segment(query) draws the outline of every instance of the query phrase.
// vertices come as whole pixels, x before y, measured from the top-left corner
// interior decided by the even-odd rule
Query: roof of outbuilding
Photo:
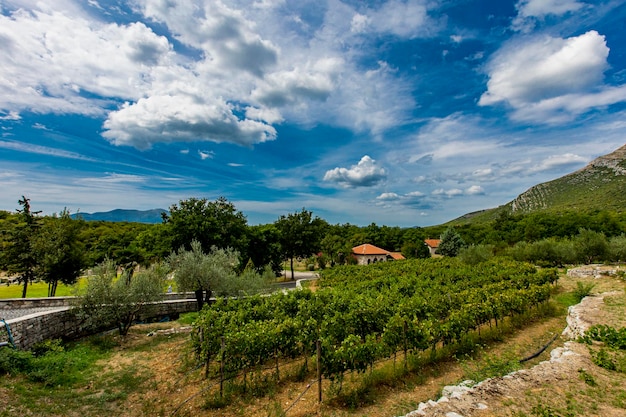
[[[437,248],[438,247],[440,243],[440,239],[427,239],[424,241],[429,247],[433,248]]]
[[[357,255],[386,255],[391,253],[384,249],[375,246],[370,244],[363,244],[352,248],[352,252]]]

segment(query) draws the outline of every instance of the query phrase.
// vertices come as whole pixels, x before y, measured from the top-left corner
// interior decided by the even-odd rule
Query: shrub
[[[579,302],[584,298],[589,295],[590,295],[592,290],[595,286],[595,284],[593,283],[584,283],[580,281],[577,281],[576,285],[576,289],[574,291],[574,295],[578,301]]]

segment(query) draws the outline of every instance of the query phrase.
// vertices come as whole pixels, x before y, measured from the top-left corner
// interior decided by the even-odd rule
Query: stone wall
[[[0,312],[4,309],[38,308],[44,308],[67,307],[72,306],[77,297],[71,297],[52,297],[30,298],[22,298],[0,299]],[[187,293],[168,293],[163,295],[163,300],[178,300],[195,299],[194,293],[189,292]]]
[[[16,346],[21,349],[29,349],[36,344],[45,340],[58,338],[73,339],[87,334],[81,326],[81,322],[73,313],[71,307],[63,306],[54,310],[32,314],[7,321],[11,331]],[[140,314],[140,320],[146,320],[152,318],[176,315],[197,310],[197,304],[195,300],[183,299],[181,300],[170,300],[146,305]]]

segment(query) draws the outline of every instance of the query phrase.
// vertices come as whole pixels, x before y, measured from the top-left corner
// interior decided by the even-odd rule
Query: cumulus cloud
[[[370,156],[366,155],[361,158],[357,165],[353,165],[349,169],[340,167],[335,168],[326,172],[324,176],[324,181],[334,182],[347,187],[372,186],[377,184],[385,180],[387,176],[386,170],[378,165]]]
[[[270,125],[257,120],[239,119],[233,112],[233,107],[224,102],[205,103],[186,96],[154,96],[139,100],[133,104],[126,104],[119,110],[111,113],[104,124],[105,131],[102,135],[116,145],[125,145],[148,150],[155,141],[162,142],[189,142],[196,141],[229,142],[244,146],[249,146],[276,138],[276,129]]]
[[[581,35],[565,39],[550,37],[545,37],[525,43],[509,44],[497,53],[488,65],[489,79],[486,92],[480,98],[479,105],[485,106],[503,103],[509,105],[513,110],[513,119],[551,123],[563,122],[596,107],[609,105],[626,100],[626,86],[606,86],[602,84],[603,74],[608,67],[607,59],[609,51],[604,37],[594,30]]]
[[[465,190],[465,194],[468,195],[481,195],[485,193],[485,191],[482,186],[476,185],[472,185],[472,186]]]
[[[431,194],[437,196],[455,197],[458,196],[463,195],[463,191],[460,189],[456,188],[445,190],[447,189],[440,188],[438,189],[433,190]]]
[[[374,41],[377,36],[391,34],[409,38],[437,31],[428,14],[432,4],[423,0],[393,0],[376,8],[361,8],[361,19],[355,7],[339,2],[324,3],[325,13],[320,21],[308,18],[308,4],[259,1],[250,8],[248,2],[209,0],[198,2],[140,0],[133,2],[134,22],[115,24],[97,18],[110,12],[107,6],[64,0],[52,7],[43,2],[22,3],[0,15],[0,60],[4,63],[0,71],[0,117],[18,117],[21,110],[41,113],[76,114],[105,118],[103,136],[113,144],[146,149],[159,142],[194,141],[228,142],[248,146],[277,138],[274,125],[287,119],[301,124],[326,123],[361,132],[370,131],[379,137],[384,130],[408,120],[415,105],[410,85],[383,61],[376,67],[362,68],[362,46]],[[350,31],[351,21],[345,16],[353,16],[357,33]],[[151,28],[154,21],[164,29],[157,34]]]
[[[385,192],[376,197],[377,200],[386,201],[392,201],[397,200],[401,198],[397,193],[391,192]]]
[[[127,26],[87,20],[80,15],[69,16],[59,12],[34,10],[30,12],[19,9],[9,15],[0,15],[0,37],[5,45],[0,50],[0,59],[4,63],[0,79],[0,108],[16,111],[29,110],[40,112],[100,115],[104,113],[103,107],[110,105],[105,99],[112,97],[131,99],[140,97],[150,79],[149,67],[166,59],[171,51],[166,37],[158,36],[142,23],[132,23]],[[104,99],[85,98],[85,93],[98,96]]]

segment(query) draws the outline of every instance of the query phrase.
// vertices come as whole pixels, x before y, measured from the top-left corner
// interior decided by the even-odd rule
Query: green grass
[[[26,298],[42,298],[48,296],[48,284],[44,282],[36,282],[28,284]],[[19,284],[14,284],[7,286],[4,284],[0,286],[0,299],[18,298],[22,298],[23,285]],[[69,286],[59,283],[56,292],[56,296],[74,296],[77,289],[81,287],[85,281],[85,278],[81,278],[76,285]]]
[[[121,347],[111,336],[96,336],[74,343],[64,344],[52,342],[30,352],[18,351],[11,349],[0,349],[0,377],[7,394],[7,412],[0,411],[0,416],[23,415],[53,416],[74,414],[77,409],[89,410],[85,415],[106,415],[117,414],[116,407],[133,393],[144,392],[150,388],[148,383],[153,376],[152,370],[142,367],[140,363],[121,364],[115,368],[106,368],[101,364]],[[132,351],[141,351],[142,345],[128,349]]]

